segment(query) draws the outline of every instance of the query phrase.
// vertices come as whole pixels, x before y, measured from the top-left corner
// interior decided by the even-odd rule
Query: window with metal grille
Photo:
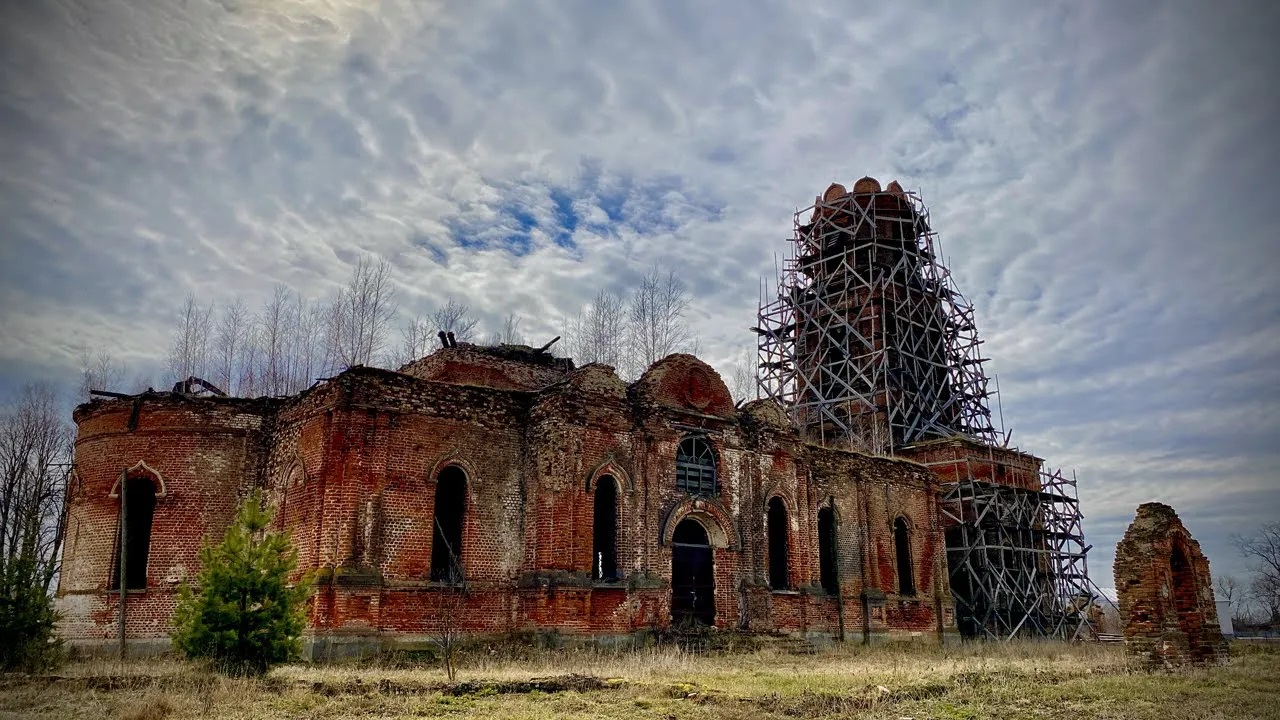
[[[718,491],[716,479],[716,462],[714,453],[709,443],[703,437],[687,437],[679,444],[676,457],[676,484],[678,489],[691,495],[714,496]]]

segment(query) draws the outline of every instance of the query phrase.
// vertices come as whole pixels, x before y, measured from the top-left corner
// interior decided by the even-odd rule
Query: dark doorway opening
[[[950,586],[955,603],[956,623],[962,637],[969,638],[978,637],[989,611],[986,603],[978,591],[975,576],[978,570],[969,563],[970,552],[967,533],[963,526],[952,526],[945,531]]]
[[[699,623],[713,626],[715,616],[714,593],[714,567],[712,550],[706,530],[696,520],[685,519],[676,526],[672,543],[672,619],[675,624]]]
[[[619,579],[617,564],[617,484],[611,476],[603,476],[598,480],[595,491],[593,525],[593,579],[600,582],[611,582]]]
[[[1201,639],[1203,628],[1203,616],[1198,609],[1196,579],[1185,552],[1181,545],[1174,543],[1170,559],[1172,593],[1179,628],[1187,637],[1190,652],[1193,658],[1203,656]]]
[[[434,506],[432,556],[430,580],[454,584],[461,583],[464,577],[462,564],[463,542],[463,525],[465,512],[466,484],[466,475],[458,466],[449,466],[438,475]]]
[[[829,507],[825,507],[819,510],[818,520],[819,560],[820,585],[827,592],[833,594],[837,592],[836,567],[836,544],[834,511]]]
[[[789,589],[788,572],[788,527],[786,510],[781,498],[775,497],[768,502],[767,520],[769,585],[774,590]]]
[[[916,592],[912,570],[911,552],[908,525],[904,518],[900,517],[894,520],[893,530],[898,576],[899,593],[903,595],[914,595]]]
[[[130,590],[146,588],[150,538],[156,501],[156,488],[149,478],[127,478],[121,491],[124,507],[125,532],[124,536],[125,550],[125,587]],[[120,584],[120,554],[117,548],[112,577],[112,589],[118,589]]]

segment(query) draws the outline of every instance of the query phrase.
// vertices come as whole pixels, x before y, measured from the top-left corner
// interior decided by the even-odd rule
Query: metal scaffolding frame
[[[959,434],[994,442],[996,435],[987,401],[989,396],[973,311],[938,258],[938,240],[929,223],[928,212],[916,193],[904,191],[893,182],[885,192],[873,180],[863,179],[851,194],[835,184],[810,207],[795,213],[790,250],[777,279],[775,297],[762,301],[758,315],[759,385],[764,394],[783,403],[806,438],[824,445],[886,455],[913,442]],[[859,191],[869,181],[875,190]]]
[[[986,448],[984,463],[994,463],[993,448],[1007,447],[1009,438],[994,428],[974,312],[940,258],[940,245],[920,196],[892,183],[883,191],[875,180],[863,177],[850,192],[835,183],[811,206],[795,213],[793,234],[772,290],[763,286],[757,320],[759,390],[785,407],[804,439],[821,445],[883,455],[900,454],[911,445],[960,436]],[[1027,635],[1074,639],[1092,630],[1087,619],[1091,598],[1075,478],[1044,471],[1026,487],[976,478],[967,458],[934,462],[955,465],[942,489],[951,584],[959,618],[970,635],[1004,639]]]
[[[947,522],[946,541],[951,590],[956,603],[956,618],[963,635],[1005,640],[1021,636],[1050,637],[1073,640],[1094,636],[1088,613],[1094,596],[1087,571],[1087,556],[1074,474],[1069,478],[1059,470],[1041,470],[1030,488],[975,479],[970,457],[924,464],[932,469],[950,464],[948,476],[960,479],[943,485],[942,514]]]

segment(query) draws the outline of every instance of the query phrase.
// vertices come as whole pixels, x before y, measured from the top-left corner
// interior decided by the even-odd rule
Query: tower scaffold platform
[[[862,178],[850,191],[835,183],[809,207],[795,212],[793,234],[774,283],[763,286],[758,315],[758,385],[762,393],[781,403],[806,441],[828,447],[913,458],[930,467],[941,481],[951,583],[961,629],[966,635],[1004,639],[1024,635],[1074,638],[1090,630],[1087,612],[1091,599],[1074,477],[1043,471],[1039,460],[1007,447],[1009,438],[993,425],[988,384],[972,305],[963,297],[942,260],[939,241],[920,196],[892,181],[884,190],[873,178]],[[927,447],[957,439],[960,450],[939,455]],[[1004,480],[1005,460],[1021,467],[1020,482]]]

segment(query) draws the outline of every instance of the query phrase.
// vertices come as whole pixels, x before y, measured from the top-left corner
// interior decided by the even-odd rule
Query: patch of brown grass
[[[854,716],[872,718],[1110,718],[1118,720],[1190,720],[1194,718],[1280,718],[1280,648],[1240,648],[1228,666],[1153,673],[1131,666],[1119,647],[1052,643],[1022,643],[1006,645],[969,644],[941,647],[847,645],[813,655],[793,655],[773,646],[738,654],[694,655],[669,647],[628,652],[584,649],[531,652],[520,658],[468,656],[458,683],[448,683],[437,666],[290,665],[262,679],[223,678],[177,661],[87,664],[67,668],[56,678],[0,678],[0,719],[53,717],[164,720],[187,718],[505,717],[544,720],[551,718],[829,718]]]

